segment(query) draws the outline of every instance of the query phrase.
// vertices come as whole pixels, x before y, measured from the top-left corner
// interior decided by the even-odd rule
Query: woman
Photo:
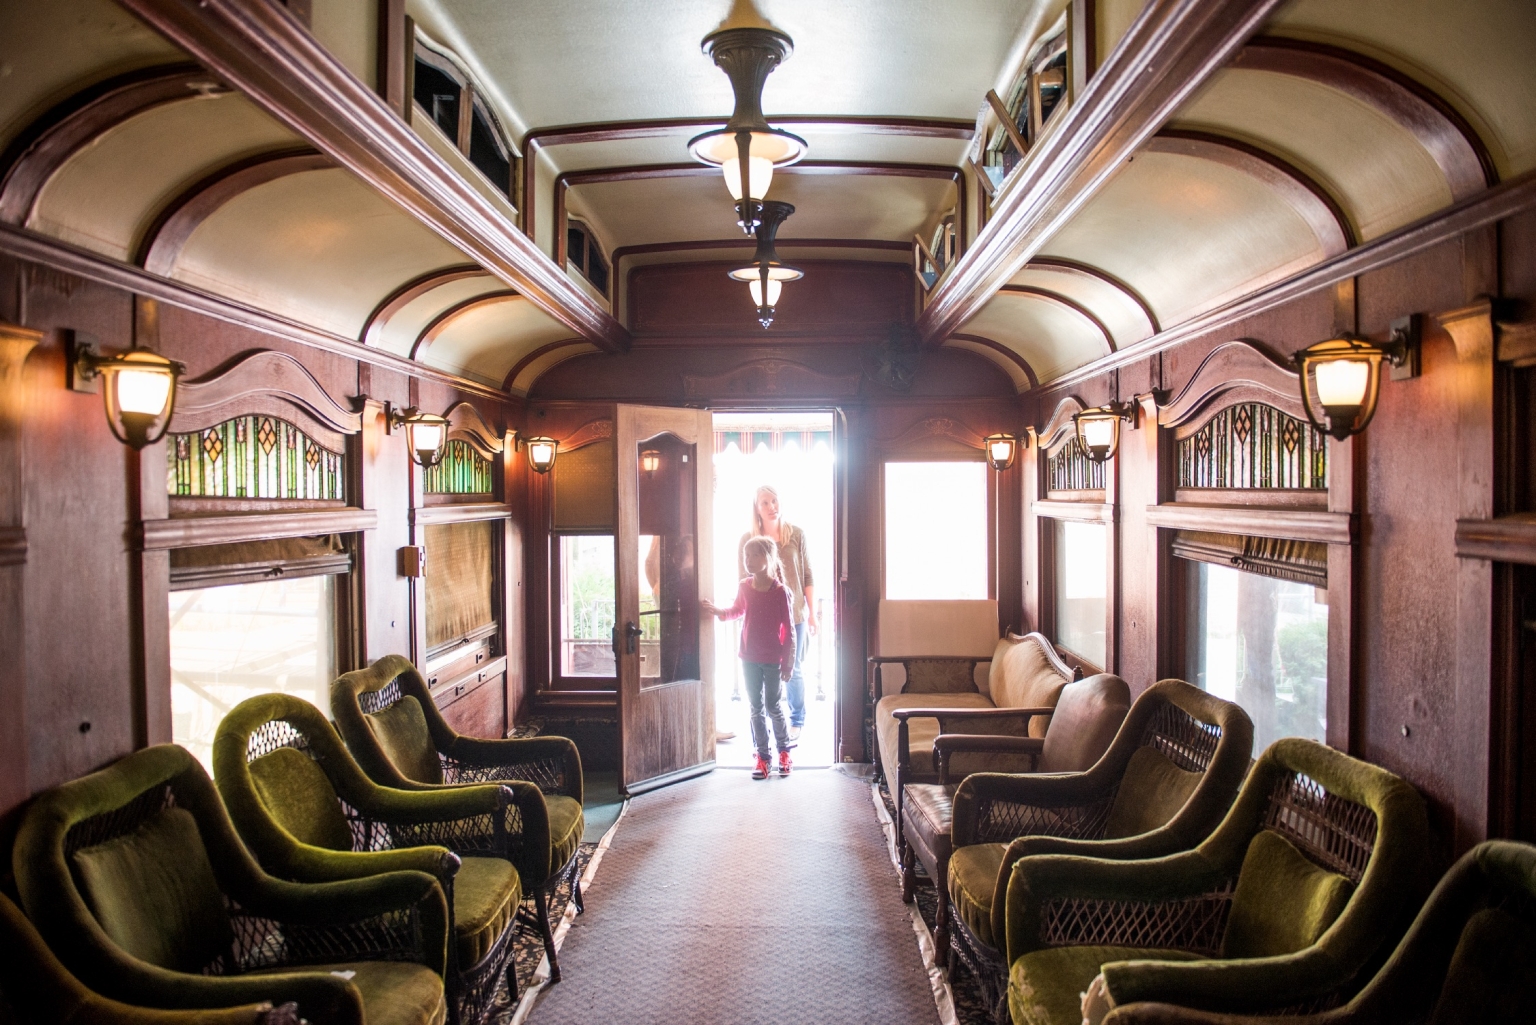
[[[799,739],[805,719],[803,664],[810,636],[820,627],[815,612],[813,579],[803,530],[781,517],[777,490],[764,484],[755,491],[752,514],[752,529],[741,537],[738,547],[738,571],[745,573],[744,555],[747,542],[754,536],[767,537],[776,543],[784,573],[783,581],[793,600],[792,610],[795,627],[796,653],[794,668],[785,688],[790,712],[789,735],[791,740]]]

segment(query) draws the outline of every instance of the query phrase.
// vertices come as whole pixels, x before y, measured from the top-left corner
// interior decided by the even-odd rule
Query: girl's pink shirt
[[[737,595],[732,605],[719,610],[722,619],[744,618],[739,655],[745,661],[763,663],[794,664],[794,634],[791,595],[784,585],[776,581],[766,591],[757,591],[749,577],[740,581]]]

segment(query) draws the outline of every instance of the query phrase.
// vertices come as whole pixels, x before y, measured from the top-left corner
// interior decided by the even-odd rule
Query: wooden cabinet
[[[490,658],[487,648],[468,654],[443,670],[428,676],[429,691],[450,727],[464,735],[492,739],[504,738],[507,729],[506,710],[506,674],[507,662],[504,656]]]

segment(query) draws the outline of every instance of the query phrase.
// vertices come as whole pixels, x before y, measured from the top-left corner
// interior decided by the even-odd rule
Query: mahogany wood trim
[[[1178,395],[1158,408],[1157,423],[1165,427],[1178,427],[1202,413],[1219,398],[1226,398],[1224,405],[1257,400],[1279,408],[1298,419],[1305,416],[1299,393],[1299,376],[1267,351],[1247,340],[1235,340],[1220,344],[1207,354]]]
[[[282,513],[155,519],[142,520],[138,531],[141,550],[149,551],[289,537],[358,532],[375,529],[378,524],[378,512],[369,509],[345,508],[346,509]]]
[[[561,451],[571,451],[599,441],[610,439],[614,434],[614,420],[610,418],[599,418],[587,422],[563,439],[558,440]]]
[[[1455,541],[1457,557],[1536,566],[1536,513],[1517,513],[1491,519],[1459,519],[1456,524]]]
[[[589,344],[585,339],[565,339],[540,346],[524,356],[515,364],[505,377],[502,386],[504,390],[510,391],[519,374],[530,364],[551,352],[564,347]]]
[[[1536,365],[1536,323],[1528,322],[1496,322],[1496,359],[1500,362],[1508,363],[1517,368],[1522,368]]]
[[[1029,152],[1029,144],[1014,122],[1012,116],[1003,100],[998,95],[995,90],[989,89],[985,96],[985,100],[1012,143],[1021,158]]]
[[[1454,199],[1461,200],[1499,181],[1492,159],[1479,136],[1453,106],[1427,86],[1384,63],[1348,49],[1317,42],[1262,35],[1249,41],[1232,61],[1232,68],[1266,71],[1306,79],[1338,91],[1374,109],[1414,136],[1443,173]]]
[[[1102,320],[1087,307],[1067,296],[1051,290],[1032,286],[1008,284],[1001,287],[999,293],[1024,295],[1041,300],[1079,315],[1090,322],[1101,333],[1108,352],[1113,353],[1117,347],[1113,336]]]
[[[1022,370],[1029,382],[1031,388],[1039,387],[1039,379],[1029,362],[1020,354],[1008,347],[992,339],[972,334],[959,333],[951,335],[951,339],[957,339],[986,347],[999,353]]]
[[[255,330],[314,349],[329,352],[411,376],[438,382],[471,394],[504,400],[509,397],[499,389],[418,363],[380,349],[364,346],[355,341],[147,273],[142,269],[27,230],[0,224],[0,252],[115,288],[152,298],[225,322]]]
[[[405,0],[377,0],[377,29],[375,86],[380,96],[393,112],[403,114],[409,93],[407,86],[408,77],[407,62],[409,51],[407,40],[407,20],[405,12]]]
[[[838,398],[851,398],[857,395],[864,374],[828,374],[801,363],[777,358],[763,358],[746,361],[719,374],[707,375],[683,374],[683,390],[686,398],[741,399],[773,398],[793,393],[797,398],[806,393]],[[804,392],[791,390],[784,382],[796,380],[813,388]]]
[[[25,225],[46,182],[76,153],[109,129],[153,107],[224,89],[209,72],[195,65],[177,64],[151,68],[116,76],[71,96],[34,121],[0,156],[0,224]]]
[[[425,273],[399,286],[385,297],[369,315],[359,335],[360,344],[373,346],[379,344],[390,320],[406,306],[438,287],[469,277],[489,274],[477,264],[459,264]]]
[[[1066,258],[1037,256],[1029,261],[1025,268],[1035,267],[1076,274],[1111,286],[1133,302],[1144,315],[1150,328],[1150,335],[1162,330],[1156,313],[1142,294],[1123,280],[1095,266]]]
[[[739,239],[666,242],[642,244],[616,248],[612,254],[614,266],[625,257],[659,252],[740,249],[751,249],[755,247],[755,240],[744,236]],[[843,248],[906,252],[911,244],[898,241],[878,239],[808,238],[777,238],[776,245],[780,248]]]
[[[443,415],[449,422],[448,439],[464,439],[485,458],[492,461],[503,451],[505,444],[503,433],[495,429],[483,418],[476,407],[468,401],[460,400],[452,405]]]
[[[1067,387],[1099,376],[1108,371],[1143,359],[1199,336],[1222,330],[1290,302],[1302,296],[1393,264],[1471,231],[1499,221],[1536,204],[1536,169],[1509,179],[1434,214],[1357,247],[1249,295],[1187,321],[1067,373],[1048,385]]]
[[[1178,502],[1147,506],[1147,522],[1153,526],[1166,529],[1185,529],[1282,538],[1345,545],[1354,544],[1356,532],[1356,516],[1350,513],[1299,509],[1273,509],[1254,506],[1202,505]]]
[[[1212,162],[1247,175],[1269,188],[1306,221],[1327,256],[1334,256],[1353,246],[1357,240],[1352,225],[1337,200],[1314,179],[1281,157],[1245,142],[1208,131],[1163,129],[1146,144],[1145,151],[1184,156]]]
[[[411,360],[416,360],[423,350],[435,342],[448,327],[453,319],[463,313],[481,306],[506,300],[524,298],[518,291],[510,289],[504,289],[485,293],[465,299],[448,307],[432,319],[422,330],[413,344],[409,354]]]
[[[8,540],[0,537],[0,565],[13,565],[24,560],[26,549],[24,526],[26,515],[26,500],[24,428],[28,405],[25,364],[33,349],[44,340],[42,331],[0,321],[0,529],[16,532]]]
[[[1122,40],[1076,100],[1059,113],[1001,191],[986,227],[933,293],[915,326],[929,344],[938,344],[978,312],[1070,217],[1121,168],[1125,160],[1218,70],[1260,26],[1280,0],[1149,0]]]
[[[196,230],[226,204],[247,191],[291,175],[335,167],[329,157],[305,146],[302,150],[262,154],[240,160],[213,172],[184,190],[163,207],[139,243],[135,261],[151,273],[169,277],[183,248]]]
[[[512,507],[507,503],[482,502],[438,505],[418,507],[410,510],[410,521],[413,526],[420,526],[477,521],[510,519],[513,514]]]
[[[240,403],[254,395],[276,395],[306,411],[337,432],[353,435],[361,430],[362,416],[336,402],[310,372],[293,356],[274,350],[263,350],[245,356],[227,370],[202,380],[179,384],[171,429],[179,433],[204,430],[240,413]]]
[[[415,131],[304,28],[269,0],[209,0],[195,5],[176,0],[121,0],[122,5],[311,143],[572,330],[610,352],[627,348],[628,334],[618,321],[555,266],[491,199],[447,165]]]
[[[0,567],[16,566],[26,563],[28,547],[26,532],[24,526],[0,526]]]
[[[1071,429],[1073,415],[1086,409],[1087,405],[1075,396],[1067,395],[1059,401],[1045,424],[1037,433],[1038,446],[1042,451],[1049,450],[1060,440],[1059,435],[1064,431]]]
[[[1036,516],[1047,518],[1111,524],[1117,521],[1116,506],[1106,503],[1083,502],[1039,499],[1031,503],[1030,507]]]

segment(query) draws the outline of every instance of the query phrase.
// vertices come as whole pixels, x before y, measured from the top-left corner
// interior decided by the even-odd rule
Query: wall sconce
[[[757,248],[751,264],[729,272],[733,279],[748,283],[752,299],[757,308],[759,322],[765,330],[771,325],[784,281],[798,280],[804,276],[803,272],[783,263],[775,249],[776,233],[780,225],[796,208],[791,204],[774,201],[767,201],[761,204],[762,223],[757,228]]]
[[[108,423],[115,437],[137,451],[160,440],[167,431],[174,411],[177,379],[186,371],[183,364],[142,348],[133,348],[112,357],[101,356],[93,345],[71,342],[67,357],[71,372],[69,385],[72,390],[94,393],[99,378]]]
[[[704,164],[721,167],[728,188],[737,205],[738,223],[746,234],[751,235],[761,222],[761,204],[770,185],[774,169],[799,161],[807,151],[807,143],[796,135],[770,127],[762,113],[761,96],[767,76],[792,53],[793,43],[788,35],[765,25],[741,27],[724,27],[704,37],[701,48],[729,77],[735,98],[735,109],[725,127],[698,135],[688,143],[690,154]]]
[[[1415,317],[1394,320],[1389,340],[1382,345],[1349,335],[1317,343],[1296,353],[1293,358],[1298,372],[1303,406],[1309,421],[1316,429],[1340,441],[1364,430],[1373,418],[1379,396],[1382,363],[1389,364],[1392,379],[1405,379],[1418,375],[1419,323]],[[1318,418],[1312,396],[1314,388],[1323,413],[1322,423]]]
[[[558,452],[558,442],[548,437],[532,437],[519,440],[519,444],[526,448],[529,465],[537,473],[543,474],[549,472],[555,463]]]
[[[1114,456],[1118,446],[1121,422],[1132,422],[1135,407],[1129,403],[1111,402],[1102,406],[1084,410],[1072,416],[1077,439],[1090,460],[1101,463],[1107,461]]]
[[[659,469],[661,462],[661,454],[658,450],[646,449],[639,454],[640,470],[648,476],[653,476]]]
[[[1018,440],[1014,435],[1003,433],[988,435],[984,440],[984,445],[987,456],[987,460],[993,469],[1000,472],[1007,470],[1014,464],[1018,449]]]
[[[413,461],[424,468],[433,467],[442,459],[446,446],[449,421],[441,416],[422,412],[413,406],[400,411],[386,405],[386,419],[390,433],[403,426],[407,432],[407,438]]]

